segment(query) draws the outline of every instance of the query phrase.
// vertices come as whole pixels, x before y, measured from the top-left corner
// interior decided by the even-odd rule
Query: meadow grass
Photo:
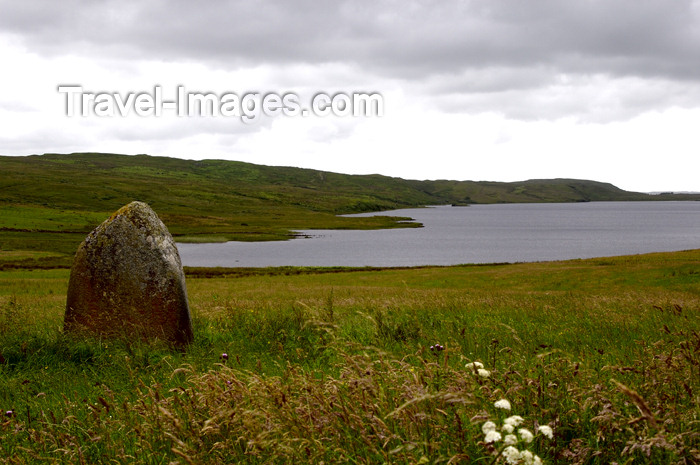
[[[68,270],[0,270],[0,463],[423,463],[536,463],[535,455],[547,463],[700,463],[700,251],[681,252],[558,262],[398,269],[335,269],[191,270],[187,282],[196,340],[186,351],[176,351],[156,342],[80,340],[61,334]],[[513,414],[523,417],[509,438]],[[496,407],[501,399],[509,400],[510,410]],[[535,435],[529,443],[520,427]]]

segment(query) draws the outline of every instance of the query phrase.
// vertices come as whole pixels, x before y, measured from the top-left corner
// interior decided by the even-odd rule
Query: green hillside
[[[164,221],[178,241],[277,240],[290,238],[294,229],[361,229],[420,226],[389,217],[357,218],[338,217],[337,214],[394,209],[426,205],[512,202],[563,202],[694,198],[691,196],[654,196],[623,191],[610,184],[577,180],[535,180],[511,183],[456,181],[416,181],[377,175],[347,175],[308,169],[264,166],[241,162],[217,160],[192,161],[173,158],[90,153],[50,154],[21,157],[0,157],[0,267],[19,264],[45,265],[68,264],[77,246],[87,233],[114,211],[133,200],[148,202]]]

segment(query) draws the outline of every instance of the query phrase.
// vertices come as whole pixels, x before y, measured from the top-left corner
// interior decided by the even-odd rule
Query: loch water
[[[686,201],[648,201],[644,202],[606,202],[476,205],[466,207],[441,206],[360,214],[364,216],[380,215],[409,216],[425,227],[381,230],[300,230],[298,238],[287,241],[261,242],[234,242],[203,244],[177,244],[183,265],[209,267],[326,266],[404,266],[545,261],[683,250],[700,248],[700,202]]]

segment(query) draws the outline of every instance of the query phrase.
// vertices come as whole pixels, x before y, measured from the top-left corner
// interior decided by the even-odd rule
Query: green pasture
[[[506,431],[500,429],[506,416],[523,416],[523,427],[536,434],[532,443],[515,433],[522,464],[536,455],[546,463],[699,463],[700,447],[700,251],[692,251],[557,262],[394,269],[294,268],[246,269],[187,269],[187,283],[196,341],[182,352],[155,342],[75,339],[61,333],[69,269],[7,269],[0,272],[0,407],[5,415],[0,422],[0,463],[440,463],[506,463]],[[492,420],[503,436],[499,442],[486,442],[482,426]],[[540,425],[553,427],[553,439],[537,433]],[[488,378],[465,364],[482,362]],[[506,411],[495,406],[500,399],[507,399],[513,408]]]

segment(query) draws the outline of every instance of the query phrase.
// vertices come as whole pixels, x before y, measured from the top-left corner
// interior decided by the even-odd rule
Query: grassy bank
[[[159,345],[119,341],[70,340],[60,333],[69,270],[0,270],[0,463],[506,463],[503,420],[513,414],[524,418],[515,430],[516,447],[539,455],[547,463],[698,463],[700,461],[700,251],[530,264],[367,270],[326,269],[189,270],[188,287],[196,342],[183,353]],[[540,433],[529,444],[516,429],[524,427],[535,434],[541,425],[552,426],[552,440]],[[486,421],[494,421],[503,438],[491,444],[484,441]],[[468,362],[482,362],[487,373],[464,367]],[[507,398],[510,411],[494,405]]]

